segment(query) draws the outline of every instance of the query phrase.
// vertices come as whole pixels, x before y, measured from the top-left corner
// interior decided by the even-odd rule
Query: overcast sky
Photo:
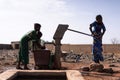
[[[120,0],[0,0],[0,43],[11,43],[11,41],[19,41],[24,34],[25,34],[31,30],[33,30],[34,23],[39,23],[42,25],[41,30],[43,34],[42,39],[44,39],[46,41],[51,41],[53,40],[53,36],[58,25],[61,24],[68,24],[70,29],[72,29],[76,30],[90,34],[89,28],[89,24],[95,21],[95,17],[97,14],[101,14],[103,17],[103,21],[106,27],[106,32],[103,38],[103,43],[105,44],[109,44],[111,43],[111,39],[118,39],[116,40],[120,41],[120,8]],[[62,43],[73,44],[92,44],[92,37],[68,31],[67,30],[62,40]]]

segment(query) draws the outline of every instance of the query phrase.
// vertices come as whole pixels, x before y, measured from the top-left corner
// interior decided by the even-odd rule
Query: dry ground
[[[115,55],[114,55],[110,53],[104,55],[105,57],[105,61],[100,63],[103,64],[105,68],[112,68],[114,71],[114,73],[110,74],[112,73],[107,73],[101,72],[103,73],[99,72],[95,72],[91,71],[92,72],[83,71],[82,72],[81,67],[87,66],[89,67],[91,63],[93,63],[91,58],[91,54],[84,54],[80,61],[77,62],[71,61],[68,62],[62,61],[62,67],[67,68],[69,70],[79,70],[82,74],[85,79],[86,80],[120,80],[120,65],[119,58],[120,60],[119,54]],[[0,50],[0,73],[1,73],[7,70],[11,69],[15,69],[17,58],[17,56],[18,50]],[[30,62],[29,66],[32,70],[34,66],[34,61],[33,56],[31,53],[30,56],[31,54],[30,58]],[[110,66],[110,65],[115,65],[111,67]],[[85,57],[86,55],[90,57]],[[110,56],[113,55],[112,57]]]

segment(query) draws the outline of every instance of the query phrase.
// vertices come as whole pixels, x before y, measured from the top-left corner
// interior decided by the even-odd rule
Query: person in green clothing
[[[33,30],[26,34],[21,38],[20,44],[19,55],[18,59],[18,63],[16,67],[16,69],[24,69],[29,70],[28,66],[27,65],[29,62],[29,55],[28,57],[29,53],[28,43],[31,39],[32,42],[36,43],[38,47],[41,47],[40,42],[39,42],[42,35],[42,33],[40,31],[41,25],[39,23],[35,23],[34,26],[34,30]],[[24,68],[23,68],[20,66],[21,62],[24,64]]]

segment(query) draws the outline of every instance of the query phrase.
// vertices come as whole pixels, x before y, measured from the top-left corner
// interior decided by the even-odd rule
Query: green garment
[[[34,30],[30,32],[25,35],[21,38],[20,44],[19,57],[19,61],[21,61],[25,64],[28,64],[29,62],[29,55],[28,57],[29,52],[28,43],[30,40],[34,41],[38,41],[39,39],[37,37],[37,32]],[[42,35],[42,34],[41,33],[41,35]]]

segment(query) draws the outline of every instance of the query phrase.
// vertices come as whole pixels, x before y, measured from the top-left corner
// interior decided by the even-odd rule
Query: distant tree
[[[118,44],[119,42],[119,40],[115,38],[114,38],[112,39],[111,40],[112,44]]]

